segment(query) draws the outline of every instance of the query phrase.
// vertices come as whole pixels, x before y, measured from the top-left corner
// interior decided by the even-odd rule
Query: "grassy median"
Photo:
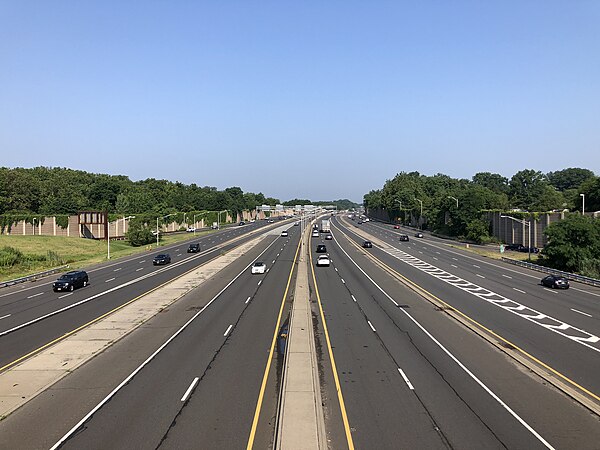
[[[6,281],[50,269],[67,264],[72,268],[78,268],[87,266],[107,260],[107,241],[71,237],[37,236],[22,236],[0,235],[0,281]],[[147,246],[133,247],[125,240],[111,240],[110,247],[111,260],[138,253],[156,251],[156,242]],[[191,240],[194,236],[190,233],[165,234],[160,243],[160,247],[184,240]],[[196,238],[211,232],[210,231],[196,232]]]

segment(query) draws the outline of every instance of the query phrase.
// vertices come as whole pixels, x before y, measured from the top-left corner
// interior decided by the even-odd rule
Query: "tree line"
[[[547,173],[530,169],[522,170],[514,174],[510,179],[497,173],[481,172],[474,175],[470,180],[452,178],[443,174],[427,176],[414,172],[400,172],[380,189],[371,191],[364,195],[364,206],[371,211],[385,209],[391,220],[399,220],[407,223],[413,218],[421,217],[421,206],[424,218],[424,227],[444,235],[469,239],[481,243],[489,241],[489,223],[482,218],[482,212],[488,210],[542,212],[564,210],[581,212],[585,200],[585,211],[600,211],[600,178],[590,170],[579,168],[569,168]],[[567,220],[551,225],[547,231],[550,242],[544,256],[547,262],[559,269],[587,271],[581,266],[598,267],[600,259],[600,221],[582,217],[568,216]],[[572,238],[578,229],[577,239]]]

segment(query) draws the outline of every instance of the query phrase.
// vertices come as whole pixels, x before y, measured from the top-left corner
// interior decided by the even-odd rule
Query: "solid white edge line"
[[[576,309],[571,308],[571,310],[575,312],[589,317],[593,317],[592,315],[578,310]]]
[[[401,375],[408,386],[410,390],[414,390],[414,388],[410,381],[402,369],[398,367],[398,370]]]
[[[199,380],[199,377],[195,377],[194,379],[186,391],[181,399],[181,402],[185,402],[188,398],[192,391],[195,387]]]
[[[368,319],[367,321],[368,323],[373,332],[376,332],[376,330],[372,324]]]
[[[233,326],[233,324],[230,324],[229,326],[223,335],[225,338],[228,335],[231,330]]]
[[[275,240],[270,244],[260,253],[256,259],[252,261],[245,267],[220,291],[200,310],[196,313],[180,328],[143,362],[88,413],[50,448],[50,450],[56,450],[103,406],[112,399],[115,394],[126,385],[148,364],[171,342],[180,334],[199,316],[227,289],[241,276],[242,276],[249,267],[273,245],[276,241]]]
[[[440,342],[427,330],[408,312],[403,308],[398,309],[404,314],[449,357],[472,379],[511,415],[538,439],[545,446],[550,449],[555,449],[548,442],[523,419],[505,403],[459,360]],[[350,260],[369,280],[384,295],[397,306],[399,306],[397,302],[366,273],[350,256],[341,246],[335,237],[334,238],[342,251]]]

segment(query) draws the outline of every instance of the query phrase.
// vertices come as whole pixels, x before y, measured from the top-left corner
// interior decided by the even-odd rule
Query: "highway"
[[[329,448],[419,448],[600,449],[600,388],[599,289],[574,283],[568,291],[554,291],[540,287],[541,274],[470,253],[429,235],[401,242],[391,225],[370,222],[359,225],[340,215],[331,219],[333,240],[324,240],[324,234],[308,240],[310,301],[317,349],[322,405]],[[0,422],[0,448],[166,448],[273,448],[276,437],[278,408],[284,359],[272,344],[286,320],[294,294],[293,288],[300,245],[300,227],[277,222],[271,230],[229,265],[45,391]],[[222,251],[210,250],[240,235],[263,225],[259,223],[200,238],[203,253],[186,255],[187,242],[171,247],[172,269],[148,267],[148,256],[129,258],[92,269],[93,284],[62,299],[74,302],[106,293],[70,309],[0,336],[3,360],[9,362],[38,346],[190,271]],[[54,310],[59,293],[50,293],[47,281],[25,289],[16,287],[0,294],[0,315],[12,314],[0,329],[6,331]],[[317,243],[326,245],[331,267],[315,267]],[[268,273],[252,276],[249,266],[256,260],[267,263]],[[373,248],[361,248],[365,239],[373,240]],[[111,292],[112,284],[124,286]]]

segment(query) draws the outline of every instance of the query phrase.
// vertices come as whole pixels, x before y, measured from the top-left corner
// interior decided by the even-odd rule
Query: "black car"
[[[561,289],[569,289],[569,283],[568,279],[562,276],[554,275],[548,275],[541,280],[541,284],[546,287]]]
[[[200,244],[196,243],[194,244],[190,244],[187,250],[187,253],[196,253],[200,252]]]
[[[417,232],[416,234],[415,232],[415,237],[419,238],[423,238],[423,233],[419,232]]]
[[[316,252],[319,253],[326,253],[327,251],[326,246],[322,244],[318,244],[320,245],[317,245]]]
[[[371,241],[364,241],[362,247],[365,248],[372,248],[372,244]]]
[[[399,234],[399,241],[401,241],[408,242],[409,240],[409,236],[405,234]]]
[[[163,265],[167,264],[171,262],[171,258],[169,254],[160,254],[156,256],[155,256],[153,260],[153,265]]]
[[[54,292],[61,291],[73,291],[75,288],[87,286],[89,282],[88,274],[84,271],[71,271],[64,274],[57,279],[53,284],[53,288]]]
[[[245,225],[245,222],[244,221],[240,221],[239,224],[239,226],[241,226]]]
[[[511,243],[513,244],[509,244],[505,245],[505,250],[516,251],[524,251],[522,250],[526,248],[521,244]]]

